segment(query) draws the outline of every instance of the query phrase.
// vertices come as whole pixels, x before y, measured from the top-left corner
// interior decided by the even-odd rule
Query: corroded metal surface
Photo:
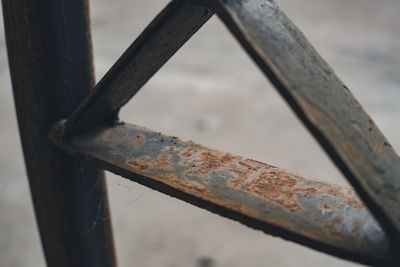
[[[108,170],[161,191],[264,231],[296,241],[326,252],[368,263],[382,261],[387,255],[388,243],[381,229],[358,198],[353,190],[339,186],[331,185],[291,173],[273,166],[224,152],[213,150],[191,142],[185,142],[173,137],[163,135],[140,127],[123,124],[119,124],[109,128],[99,128],[78,136],[67,144],[63,143],[64,124],[60,123],[52,134],[56,144],[75,157],[93,162]]]
[[[94,126],[113,122],[116,118],[119,110],[212,15],[214,9],[275,86],[359,193],[361,197],[394,241],[393,245],[400,247],[400,210],[398,206],[400,202],[400,159],[391,146],[345,85],[340,81],[333,71],[308,42],[302,34],[276,5],[272,0],[200,0],[194,1],[174,0],[149,26],[117,62],[99,83],[92,94],[83,102],[67,123],[66,135],[70,137]]]
[[[308,42],[302,34],[276,5],[272,0],[174,0],[153,21],[97,85],[94,91],[80,106],[62,128],[58,136],[58,144],[75,156],[95,162],[105,168],[144,184],[249,225],[336,255],[367,263],[376,262],[386,257],[389,251],[392,258],[397,258],[397,251],[400,247],[400,159],[389,143],[347,88]],[[120,125],[86,132],[97,127],[111,126],[117,119],[118,111],[211,16],[213,12],[217,13],[281,94],[355,188],[363,200],[382,226],[390,240],[389,246],[380,228],[357,198],[352,190],[326,184],[301,177],[271,166],[153,133],[137,127]],[[72,140],[67,146],[62,140]]]
[[[276,5],[273,0],[216,0],[218,13],[243,46],[273,83],[299,117],[308,128],[355,188],[365,202],[393,240],[392,245],[399,249],[400,239],[400,158],[372,120],[330,67],[320,56],[297,28]]]

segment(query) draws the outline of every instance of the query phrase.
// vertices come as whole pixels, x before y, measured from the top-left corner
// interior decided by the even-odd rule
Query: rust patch
[[[254,164],[258,162],[251,160],[247,160],[245,161],[239,161],[238,163],[243,166],[247,168],[249,170],[256,171],[260,169],[261,167],[259,163],[258,164]]]
[[[237,158],[229,154],[224,154],[216,153],[212,151],[195,151],[198,153],[195,153],[196,157],[193,157],[193,153],[186,162],[193,167],[191,171],[187,172],[186,176],[198,176],[205,175],[213,171],[221,169],[225,166],[233,162]],[[185,150],[182,155],[187,153]]]
[[[298,201],[295,195],[296,191],[292,189],[296,186],[296,180],[285,175],[281,176],[275,175],[268,172],[264,172],[258,177],[242,185],[241,188],[242,189],[252,192],[270,201],[275,203],[292,212],[299,212],[303,210],[302,205]]]
[[[161,156],[153,160],[149,157],[147,156],[143,156],[133,160],[128,160],[127,163],[128,165],[145,172],[151,171],[151,169],[158,168],[166,168],[171,166],[168,156],[164,155],[161,155]]]
[[[168,180],[178,186],[184,191],[192,191],[201,192],[198,185],[193,186],[195,182],[184,178],[196,176],[202,177],[202,187],[206,185],[213,172],[221,171],[228,175],[227,186],[244,191],[249,194],[262,198],[281,207],[290,212],[296,213],[304,211],[303,205],[299,200],[299,195],[321,197],[318,206],[322,211],[332,211],[347,208],[361,209],[365,207],[357,198],[352,190],[339,187],[330,186],[289,173],[281,169],[262,163],[226,153],[207,149],[196,144],[192,144],[187,147],[179,148],[172,146],[168,146],[163,148],[156,158],[151,158],[145,156],[130,160],[126,163],[140,173],[151,173],[153,169],[170,170],[182,165],[185,168],[182,174],[176,173],[168,176]],[[337,197],[337,202],[325,203],[323,197],[325,196],[332,196]],[[178,162],[171,162],[172,155],[176,155],[179,157]],[[160,180],[160,177],[154,177]]]
[[[238,157],[230,154],[206,149],[198,145],[191,143],[191,146],[184,148],[176,152],[180,159],[180,164],[188,167],[188,171],[186,173],[186,177],[195,176],[205,176],[215,171],[223,170],[225,171],[230,168],[228,167],[238,160]]]
[[[311,187],[307,186],[307,180],[274,167],[269,166],[268,168],[262,168],[263,172],[254,174],[252,178],[248,179],[244,182],[245,177],[241,177],[232,183],[234,186],[259,196],[282,207],[291,212],[300,212],[304,210],[298,199],[298,194],[309,196],[317,196],[321,197],[326,196],[333,196],[338,198],[338,203],[324,203],[322,199],[319,205],[320,208],[325,211],[332,211],[349,207],[356,209],[364,208],[363,203],[357,199],[353,191],[339,187],[333,188],[322,183],[314,182],[319,185]]]
[[[293,176],[276,168],[272,167],[267,171],[265,171],[253,178],[240,185],[241,189],[255,194],[262,197],[267,200],[276,204],[291,212],[300,212],[304,210],[297,197],[297,194],[312,195],[319,194],[318,189],[309,187],[302,187],[298,185],[299,179],[295,176]]]

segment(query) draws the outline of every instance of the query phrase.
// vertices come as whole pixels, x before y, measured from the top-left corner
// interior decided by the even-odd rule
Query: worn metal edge
[[[51,138],[56,145],[69,154],[81,160],[90,162],[104,169],[161,192],[210,211],[271,235],[280,237],[335,256],[361,263],[380,266],[388,263],[389,254],[387,238],[373,218],[351,190],[298,176],[280,169],[285,175],[298,180],[305,179],[307,184],[313,184],[315,190],[320,190],[321,187],[332,191],[349,192],[351,201],[347,202],[338,198],[327,195],[321,195],[320,202],[320,208],[327,204],[337,203],[343,217],[339,220],[334,216],[330,218],[333,223],[327,225],[334,228],[333,234],[324,234],[325,229],[316,229],[312,238],[307,234],[308,228],[313,222],[308,216],[320,213],[318,220],[325,221],[330,215],[315,209],[301,217],[292,216],[290,208],[299,208],[296,203],[283,204],[284,208],[268,204],[268,200],[262,200],[262,192],[257,192],[256,201],[260,201],[261,205],[270,206],[277,216],[284,217],[288,214],[288,225],[282,225],[260,218],[255,210],[237,209],[236,204],[240,205],[242,203],[225,202],[225,206],[214,199],[191,191],[191,185],[186,187],[186,192],[178,185],[167,178],[163,180],[160,176],[164,170],[170,173],[183,173],[180,166],[170,169],[166,168],[162,170],[151,168],[147,173],[140,166],[155,164],[156,160],[153,156],[143,153],[140,157],[131,155],[139,152],[131,144],[143,146],[153,154],[155,147],[154,141],[146,143],[146,137],[156,135],[159,140],[168,140],[172,142],[170,147],[200,148],[212,154],[217,153],[247,160],[241,157],[203,147],[192,142],[185,142],[173,137],[160,134],[140,127],[124,124],[118,124],[112,127],[99,127],[91,130],[77,137],[68,143],[64,142],[64,121],[57,124],[51,133]],[[359,237],[349,235],[345,230],[346,220],[342,218],[359,222],[369,230],[361,235],[371,239],[371,243],[367,244],[363,241],[351,243]],[[303,204],[313,200],[311,187],[302,185],[296,189],[295,199],[302,198]],[[259,162],[248,160],[256,165],[263,165],[276,168]],[[132,165],[125,165],[129,161],[136,163],[135,171]],[[278,199],[287,192],[277,192]],[[290,225],[296,217],[299,223],[294,225]],[[219,172],[218,179],[225,176]],[[353,203],[344,207],[342,203]],[[229,188],[226,186],[220,193]],[[302,197],[309,192],[310,196]],[[219,171],[214,168],[212,173]],[[343,236],[346,241],[340,240]],[[327,240],[327,235],[332,240]],[[148,156],[151,158],[139,158]],[[226,173],[226,177],[232,174]],[[127,140],[131,140],[130,144]]]

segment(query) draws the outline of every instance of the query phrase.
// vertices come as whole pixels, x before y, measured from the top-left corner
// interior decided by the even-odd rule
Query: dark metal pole
[[[48,266],[115,266],[115,259],[106,192],[103,173],[87,163],[81,163],[66,155],[51,144],[48,137],[51,126],[58,120],[69,116],[94,85],[87,0],[2,0],[10,66],[16,107],[27,170],[37,219]]]

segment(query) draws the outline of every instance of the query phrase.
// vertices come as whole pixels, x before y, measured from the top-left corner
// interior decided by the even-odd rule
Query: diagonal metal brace
[[[400,242],[400,158],[369,116],[347,88],[339,79],[331,68],[318,54],[302,34],[272,0],[226,0],[217,2],[216,8],[219,15],[246,50],[290,105],[297,115],[314,136],[351,183],[397,246]]]
[[[203,25],[214,13],[208,8],[198,4],[190,0],[174,0],[160,13],[125,52],[100,81],[96,86],[92,92],[71,116],[66,126],[66,137],[70,137],[100,124],[109,124],[116,121],[120,108],[128,102],[139,90]]]

